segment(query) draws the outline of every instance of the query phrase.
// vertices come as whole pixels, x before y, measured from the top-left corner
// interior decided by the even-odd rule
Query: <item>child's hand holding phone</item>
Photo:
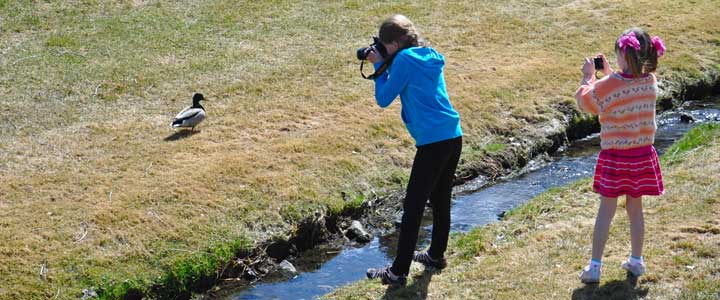
[[[612,73],[613,72],[605,56],[601,53],[600,53],[593,59],[594,65],[594,67],[596,71],[600,71],[606,76]]]

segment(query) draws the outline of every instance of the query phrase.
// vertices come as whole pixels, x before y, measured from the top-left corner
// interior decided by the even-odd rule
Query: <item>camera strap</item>
[[[388,69],[387,68],[391,62],[391,60],[385,61],[378,70],[371,74],[366,76],[363,71],[363,68],[365,60],[363,60],[360,65],[360,69],[361,75],[364,79],[373,80],[378,77],[384,72]]]
[[[361,61],[360,67],[360,71],[363,78],[370,80],[374,80],[387,70],[387,69],[392,63],[397,54],[398,54],[403,50],[404,50],[409,48],[413,46],[406,46],[399,49],[392,55],[386,59],[383,63],[374,73],[367,76],[363,73],[363,67],[365,60]]]

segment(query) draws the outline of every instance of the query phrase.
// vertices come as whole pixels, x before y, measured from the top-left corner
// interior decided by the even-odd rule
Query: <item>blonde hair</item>
[[[636,27],[625,30],[617,39],[615,45],[615,50],[617,55],[623,55],[632,75],[637,77],[647,73],[655,72],[658,64],[658,55],[657,50],[652,42],[651,38],[647,32],[639,28]],[[632,47],[626,47],[624,52],[620,47],[619,42],[622,37],[632,32],[634,33],[640,45],[640,50],[637,50]]]
[[[381,24],[379,31],[379,40],[384,43],[389,43],[397,41],[400,45],[400,49],[407,47],[416,46],[426,46],[427,44],[422,38],[412,22],[404,15],[397,14],[389,17]]]

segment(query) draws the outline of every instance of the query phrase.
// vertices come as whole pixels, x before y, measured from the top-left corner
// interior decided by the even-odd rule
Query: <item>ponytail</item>
[[[659,37],[655,37],[651,38],[645,31],[639,28],[632,28],[625,31],[617,40],[615,46],[615,50],[618,55],[623,55],[624,58],[632,75],[638,77],[644,74],[657,71],[658,57],[664,53],[665,49],[663,42]]]

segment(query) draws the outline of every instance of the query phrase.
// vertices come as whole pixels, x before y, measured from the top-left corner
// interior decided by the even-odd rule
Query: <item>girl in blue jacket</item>
[[[399,95],[402,106],[401,117],[409,132],[416,142],[417,149],[403,205],[404,210],[400,227],[397,256],[392,265],[384,268],[367,270],[367,278],[380,278],[383,284],[396,284],[405,285],[411,262],[416,261],[428,267],[442,269],[447,265],[444,255],[447,245],[450,226],[450,213],[451,197],[454,175],[460,157],[462,146],[462,134],[459,115],[451,105],[446,89],[443,73],[445,61],[443,56],[432,48],[427,47],[411,21],[403,15],[393,15],[382,23],[379,30],[379,38],[387,53],[385,58],[376,51],[368,52],[368,60],[374,64],[376,71],[382,67],[385,59],[392,61],[389,67],[375,78],[375,97],[378,105],[383,108],[388,107]],[[430,248],[424,252],[414,252],[424,209],[429,198],[433,211],[433,221],[432,240]]]

